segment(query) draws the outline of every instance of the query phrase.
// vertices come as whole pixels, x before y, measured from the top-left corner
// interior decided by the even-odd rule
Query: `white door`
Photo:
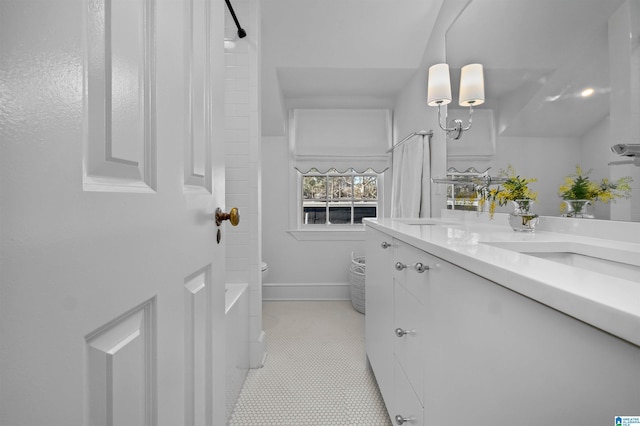
[[[217,0],[0,0],[0,133],[0,256],[0,424],[4,426],[149,425],[224,425],[224,235],[230,225],[222,223],[223,244],[216,244],[215,207],[224,207],[224,160],[222,150],[224,63],[223,40],[224,2]]]

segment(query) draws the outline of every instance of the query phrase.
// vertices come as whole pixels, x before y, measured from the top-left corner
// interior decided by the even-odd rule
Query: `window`
[[[321,173],[315,168],[301,175],[302,203],[301,211],[302,215],[301,220],[302,225],[340,225],[344,226],[361,225],[364,217],[377,217],[379,206],[378,188],[380,175],[369,169],[362,173],[358,173],[351,169],[345,173],[338,172],[334,168],[325,173]]]
[[[302,241],[364,241],[364,218],[384,217],[385,196],[384,173],[388,168],[390,158],[388,151],[391,145],[392,111],[387,109],[294,109],[289,112],[289,153],[288,232],[295,238]]]

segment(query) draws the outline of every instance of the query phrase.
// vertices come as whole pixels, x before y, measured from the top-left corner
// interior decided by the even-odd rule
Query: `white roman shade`
[[[371,168],[379,174],[387,169],[390,156],[387,152],[391,145],[391,111],[387,109],[294,109],[290,117],[290,146],[294,167],[303,174],[314,168],[323,173],[335,168],[340,173],[352,168],[361,173]]]

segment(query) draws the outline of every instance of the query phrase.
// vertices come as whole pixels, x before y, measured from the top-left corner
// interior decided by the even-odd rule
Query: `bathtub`
[[[249,367],[249,298],[247,284],[227,284],[225,290],[225,317],[226,339],[226,418],[228,423],[245,380]]]

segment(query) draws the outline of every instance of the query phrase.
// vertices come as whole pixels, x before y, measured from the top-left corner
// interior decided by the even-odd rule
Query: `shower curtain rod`
[[[394,145],[389,149],[386,151],[387,153],[391,152],[397,148],[405,143],[413,137],[416,136],[429,136],[430,139],[433,135],[433,130],[428,131],[423,130],[416,132],[412,133]]]
[[[247,36],[246,32],[241,26],[237,18],[234,10],[230,2],[230,0],[225,0],[226,4],[233,19],[237,28],[237,34],[239,38],[243,38]]]

